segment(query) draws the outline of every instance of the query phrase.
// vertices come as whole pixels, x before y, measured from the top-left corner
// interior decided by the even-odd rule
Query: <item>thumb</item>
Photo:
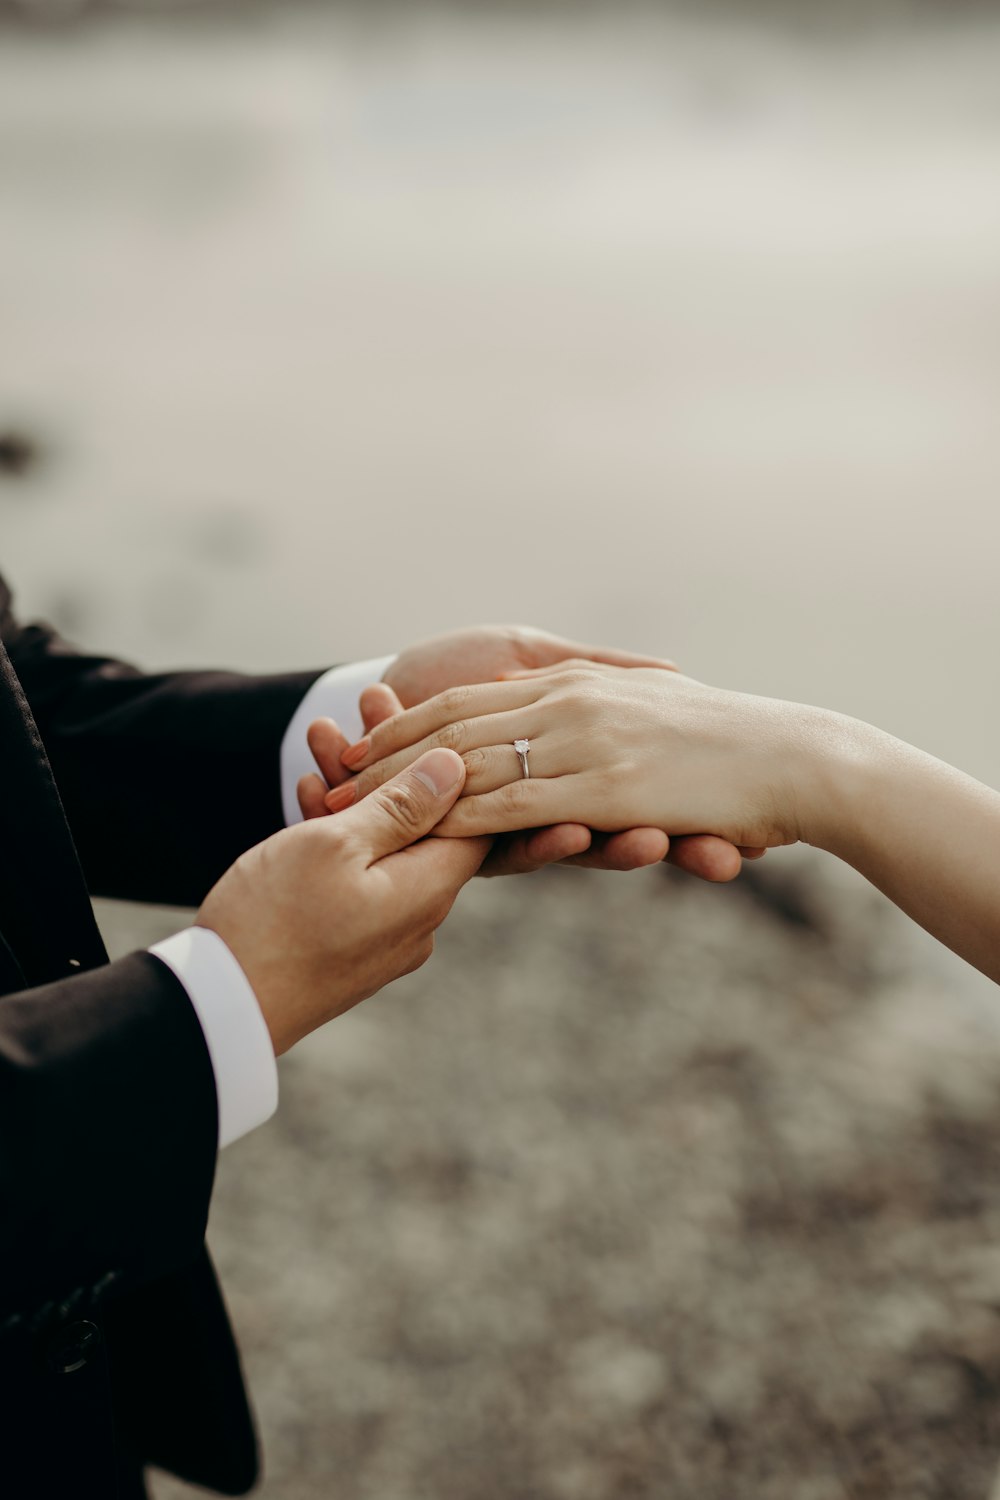
[[[465,764],[455,751],[440,748],[429,751],[340,817],[350,818],[362,840],[371,863],[408,846],[429,833],[446,814],[457,800],[465,780]]]

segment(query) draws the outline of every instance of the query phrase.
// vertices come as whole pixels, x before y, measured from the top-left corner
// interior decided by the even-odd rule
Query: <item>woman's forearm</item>
[[[802,838],[850,863],[925,929],[995,981],[1000,983],[1000,794],[931,756],[868,725],[836,714],[817,714],[815,773],[800,812]]]

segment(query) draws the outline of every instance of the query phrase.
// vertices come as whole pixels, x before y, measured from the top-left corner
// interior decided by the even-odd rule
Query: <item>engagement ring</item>
[[[530,750],[530,742],[526,739],[520,738],[513,741],[513,747],[518,756],[523,778],[530,779],[530,772],[528,764],[528,757]]]

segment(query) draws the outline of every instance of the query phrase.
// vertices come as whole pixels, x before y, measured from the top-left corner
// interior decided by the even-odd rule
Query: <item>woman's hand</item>
[[[862,873],[927,930],[1000,983],[1000,793],[869,725],[825,710],[714,689],[670,672],[568,665],[558,670],[450,692],[381,724],[341,758],[358,776],[325,796],[331,810],[348,805],[429,748],[440,745],[460,751],[467,767],[466,794],[434,831],[458,836],[501,832],[546,824],[573,823],[610,831],[643,825],[661,830],[673,840],[671,854],[694,834],[691,844],[774,846],[802,839],[840,857]],[[531,779],[522,779],[513,740],[529,739]]]
[[[737,846],[756,849],[794,842],[803,835],[801,813],[822,739],[823,712],[796,705],[718,690],[671,672],[570,663],[558,668],[493,684],[454,689],[381,724],[342,757],[357,778],[327,795],[332,811],[365,795],[429,748],[443,746],[459,751],[468,767],[464,797],[436,831],[454,836],[504,832],[554,823],[578,823],[607,832],[646,825],[673,835],[713,833]],[[523,779],[513,742],[521,737],[530,741],[530,779]]]

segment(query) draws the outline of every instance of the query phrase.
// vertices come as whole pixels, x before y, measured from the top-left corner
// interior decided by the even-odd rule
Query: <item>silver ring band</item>
[[[530,779],[530,771],[528,763],[528,756],[530,752],[530,742],[526,739],[516,739],[513,743],[513,747],[518,757],[523,779]]]

